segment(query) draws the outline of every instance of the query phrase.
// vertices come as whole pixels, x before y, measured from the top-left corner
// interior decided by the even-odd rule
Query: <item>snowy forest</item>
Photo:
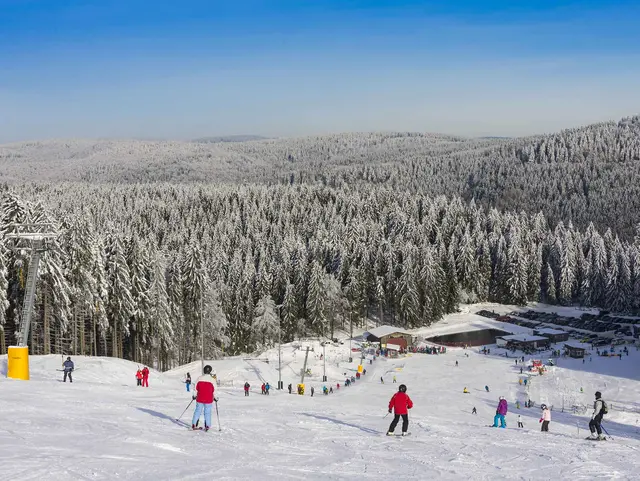
[[[155,155],[145,164],[100,158],[91,164],[84,141],[65,145],[84,160],[72,182],[47,176],[67,161],[64,151],[53,155],[44,180],[25,183],[27,171],[45,163],[42,143],[0,146],[0,163],[5,181],[0,197],[0,353],[16,342],[30,251],[14,247],[10,235],[19,223],[53,223],[57,235],[42,258],[30,344],[31,352],[119,356],[163,369],[198,359],[203,325],[208,358],[253,352],[267,346],[307,336],[332,337],[335,330],[362,325],[366,318],[410,328],[433,323],[465,302],[492,301],[517,305],[539,300],[550,304],[596,306],[620,313],[640,313],[640,228],[639,210],[640,116],[539,138],[470,140],[423,134],[359,134],[302,139],[203,144],[196,148],[232,149],[245,164],[228,163],[229,174],[220,180],[204,167],[201,158],[183,164],[185,176],[199,173],[200,179],[157,179]]]

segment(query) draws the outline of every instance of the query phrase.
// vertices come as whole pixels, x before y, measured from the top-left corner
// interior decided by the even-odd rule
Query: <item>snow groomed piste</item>
[[[240,357],[209,362],[220,385],[215,387],[221,432],[213,410],[211,431],[190,431],[194,403],[179,421],[175,421],[192,400],[183,383],[187,371],[196,379],[200,369],[199,361],[162,374],[151,369],[147,387],[136,386],[137,364],[118,359],[71,356],[75,366],[73,384],[63,383],[61,356],[31,356],[31,380],[27,382],[0,378],[0,442],[3,479],[95,480],[260,479],[384,479],[392,473],[406,479],[634,479],[640,470],[640,405],[640,355],[634,346],[622,359],[596,356],[585,362],[559,357],[555,366],[546,365],[543,374],[531,372],[527,388],[521,382],[520,367],[494,345],[488,355],[480,349],[449,348],[446,354],[411,354],[393,359],[367,357],[364,364],[368,372],[349,387],[344,386],[345,374],[355,376],[360,359],[349,362],[349,343],[325,346],[325,360],[318,341],[302,341],[282,346],[284,390],[277,391],[277,348],[248,363]],[[392,436],[385,436],[393,416],[388,413],[390,399],[404,383],[414,406],[408,412],[410,437],[401,437],[401,420]],[[600,390],[610,409],[602,424],[613,438],[606,442],[588,442],[587,438],[595,392]],[[463,312],[449,317],[419,335],[441,332],[488,321]],[[314,350],[309,354],[305,396],[288,393],[287,384],[297,385],[307,344]],[[501,395],[507,400],[506,429],[485,427],[493,424]],[[541,403],[552,407],[548,433],[540,432]],[[265,380],[273,386],[268,396],[260,393]],[[332,394],[322,395],[323,385],[334,388]],[[320,382],[326,365],[327,384]],[[247,396],[244,391],[245,381],[251,385]],[[525,367],[535,359],[527,355]],[[518,414],[524,427],[518,428]]]

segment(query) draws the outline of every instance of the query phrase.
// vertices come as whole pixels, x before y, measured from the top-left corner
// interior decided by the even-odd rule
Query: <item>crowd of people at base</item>
[[[138,368],[137,372],[136,373],[137,386],[145,387],[149,387],[148,382],[149,375],[149,371],[148,367],[144,366],[143,369]]]

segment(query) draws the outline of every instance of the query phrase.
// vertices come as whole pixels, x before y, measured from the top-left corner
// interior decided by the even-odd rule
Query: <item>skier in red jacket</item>
[[[408,409],[413,408],[413,403],[410,398],[406,393],[406,385],[401,384],[397,393],[393,395],[389,403],[389,413],[394,412],[394,418],[387,433],[388,436],[392,436],[401,416],[403,420],[402,431],[402,436],[407,435],[408,425],[409,422],[408,417]]]
[[[192,398],[196,401],[196,406],[192,420],[192,428],[193,430],[197,429],[197,424],[202,413],[204,410],[205,424],[204,430],[208,431],[211,426],[211,411],[213,402],[217,402],[217,398],[215,398],[214,393],[215,391],[212,373],[212,368],[209,364],[204,367],[204,374],[198,378]]]
[[[145,366],[142,371],[142,386],[145,387],[149,387],[148,382],[149,375],[149,371],[148,367]]]

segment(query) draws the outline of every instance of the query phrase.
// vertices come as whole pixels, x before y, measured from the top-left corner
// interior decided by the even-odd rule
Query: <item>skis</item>
[[[411,432],[407,432],[403,434],[396,434],[394,433],[390,434],[386,434],[386,436],[393,437],[403,437],[410,436],[411,434]]]
[[[586,438],[585,439],[585,440],[596,441],[605,441],[609,439],[606,437],[601,438],[603,439],[598,438],[594,438],[590,436]]]

